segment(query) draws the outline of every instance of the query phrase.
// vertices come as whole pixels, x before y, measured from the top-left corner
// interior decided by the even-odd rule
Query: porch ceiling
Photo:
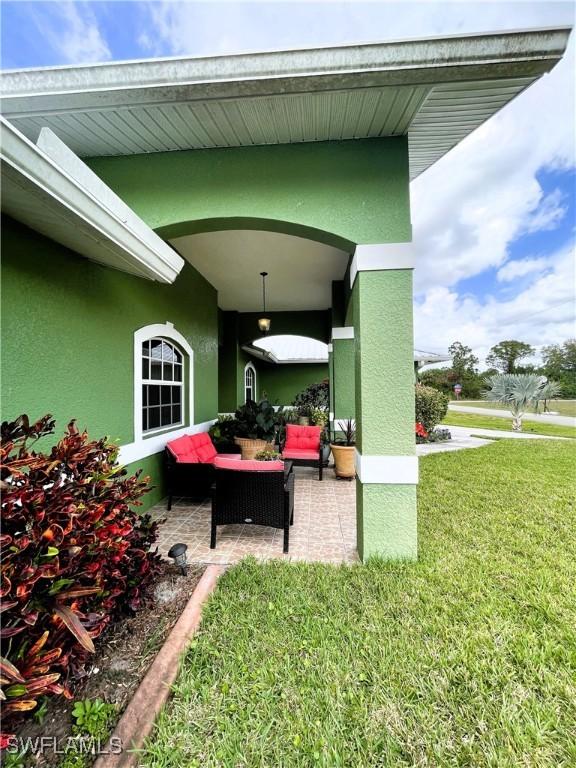
[[[486,34],[215,57],[161,59],[121,63],[8,71],[2,74],[3,114],[33,141],[43,126],[49,126],[73,151],[83,157],[136,154],[174,150],[276,144],[403,135],[409,135],[411,177],[417,176],[560,60],[569,38],[569,27]]]
[[[260,273],[267,270],[266,303],[268,311],[329,309],[332,303],[331,284],[332,280],[342,280],[348,264],[348,254],[336,248],[296,236],[271,232],[247,230],[229,230],[196,234],[172,239],[170,243],[218,290],[218,304],[221,309],[245,312],[259,312],[262,308],[262,285]]]

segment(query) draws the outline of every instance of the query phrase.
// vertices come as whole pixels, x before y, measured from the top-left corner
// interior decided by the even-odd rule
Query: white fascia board
[[[129,272],[136,272],[150,279],[172,284],[184,265],[184,260],[151,229],[70,150],[48,128],[42,131],[42,147],[36,147],[11,124],[0,116],[1,160],[58,207],[64,208],[80,220],[98,235],[106,254],[105,263],[109,263],[111,243]],[[82,255],[94,259],[94,253],[82,253],[81,246],[75,245],[75,249]]]
[[[148,105],[173,101],[175,91],[186,100],[258,96],[384,86],[430,84],[507,76],[539,75],[551,69],[563,56],[571,30],[570,26],[482,33],[290,50],[214,56],[157,59],[6,71],[1,74],[4,111],[12,116],[65,109],[109,108],[131,105]]]

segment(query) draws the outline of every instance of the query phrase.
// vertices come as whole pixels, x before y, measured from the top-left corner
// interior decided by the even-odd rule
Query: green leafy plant
[[[329,420],[329,415],[326,409],[318,408],[312,408],[310,412],[310,417],[312,421],[313,425],[322,427],[324,430],[327,425]]]
[[[355,423],[352,419],[338,422],[339,431],[343,437],[334,440],[333,443],[337,445],[350,447],[355,445],[356,436]]]
[[[231,414],[220,414],[217,421],[209,428],[209,435],[215,443],[228,442],[232,442],[236,435],[237,437],[239,425],[237,420]]]
[[[415,388],[415,421],[423,426],[426,432],[430,433],[433,428],[442,421],[447,412],[449,400],[448,396],[441,392],[431,387],[425,386],[421,384],[417,384]]]
[[[513,417],[512,426],[513,431],[522,431],[522,419],[526,411],[531,407],[536,407],[539,402],[549,399],[557,392],[556,385],[552,382],[548,382],[545,376],[533,374],[499,374],[488,378],[488,384],[491,388],[483,393],[484,399],[491,402],[504,403],[509,409]]]
[[[266,448],[255,454],[255,460],[262,461],[276,461],[281,459],[281,454],[273,449],[271,448]]]
[[[113,704],[107,703],[97,697],[95,700],[80,700],[75,702],[72,712],[72,716],[75,721],[75,729],[77,733],[81,732],[93,737],[102,739],[108,737],[109,724],[114,715],[116,710]]]
[[[83,674],[83,668],[94,647],[94,641],[114,619],[140,608],[145,590],[158,571],[161,557],[150,549],[157,537],[157,524],[135,510],[148,488],[148,478],[141,479],[140,473],[130,476],[116,463],[118,448],[105,438],[91,442],[71,421],[63,438],[48,452],[33,452],[33,443],[54,433],[54,422],[49,414],[31,425],[26,414],[11,422],[1,424],[0,468],[2,488],[1,512],[2,532],[0,537],[2,617],[0,672],[4,702],[2,709],[3,726],[9,727],[15,718],[37,709],[40,698],[59,694],[71,699],[70,683]]]
[[[327,379],[321,382],[310,385],[300,392],[293,401],[293,405],[298,411],[299,415],[306,417],[310,417],[313,409],[319,409],[328,411],[329,405],[329,383]]]
[[[235,412],[235,417],[238,424],[236,436],[251,439],[260,439],[269,442],[274,440],[276,432],[277,419],[275,411],[273,407],[268,400],[261,400],[257,402],[253,401],[249,401]]]

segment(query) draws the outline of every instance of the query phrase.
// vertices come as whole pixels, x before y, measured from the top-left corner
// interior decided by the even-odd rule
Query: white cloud
[[[555,229],[560,223],[565,216],[568,210],[568,206],[564,204],[565,196],[560,189],[555,189],[554,191],[542,199],[536,210],[531,213],[525,225],[525,231],[528,233],[538,231]]]
[[[482,362],[492,345],[505,338],[513,338],[528,342],[538,349],[547,344],[560,342],[576,335],[576,323],[574,295],[575,275],[574,249],[571,245],[548,257],[550,271],[543,276],[539,275],[519,294],[512,300],[498,301],[492,297],[481,300],[477,297],[463,296],[445,286],[436,286],[427,291],[415,304],[414,310],[416,347],[435,351],[445,351],[454,340],[459,340],[472,347]]]
[[[542,257],[540,258],[532,258],[511,260],[498,270],[496,279],[500,282],[511,282],[518,278],[531,274],[535,272],[540,272],[548,267],[549,261],[547,258]]]
[[[58,53],[66,63],[76,64],[105,61],[111,59],[112,55],[107,43],[100,30],[95,16],[89,5],[84,3],[76,3],[71,2],[56,2],[43,4],[42,15],[31,9],[30,13],[47,44]]]

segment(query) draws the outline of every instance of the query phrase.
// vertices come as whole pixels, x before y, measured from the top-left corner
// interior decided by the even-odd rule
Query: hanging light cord
[[[266,298],[265,283],[265,279],[268,273],[266,272],[261,272],[262,279],[263,303],[263,309],[264,315],[266,312]]]

